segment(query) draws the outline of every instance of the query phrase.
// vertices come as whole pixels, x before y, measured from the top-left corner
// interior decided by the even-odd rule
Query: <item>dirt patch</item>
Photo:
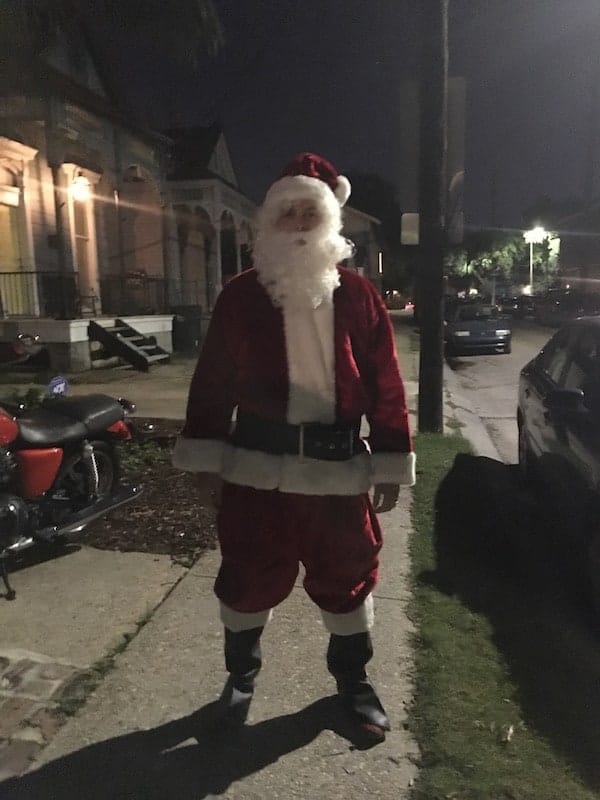
[[[171,464],[171,453],[175,438],[181,428],[181,422],[168,420],[137,420],[142,429],[153,425],[152,433],[144,443],[124,444],[120,449],[124,481],[142,484],[143,490],[140,499],[111,513],[88,528],[85,538],[86,545],[102,549],[144,552],[170,555],[175,563],[190,567],[204,550],[216,548],[215,509],[200,505],[196,475],[176,470]]]

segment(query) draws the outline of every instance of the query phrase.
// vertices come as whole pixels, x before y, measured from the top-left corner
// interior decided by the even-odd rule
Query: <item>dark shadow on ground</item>
[[[468,357],[464,357],[452,356],[447,355],[445,358],[446,362],[450,368],[454,372],[461,372],[473,367],[477,362],[473,360],[468,360]],[[472,359],[477,357],[471,357]]]
[[[353,749],[366,749],[368,744],[354,738],[356,733],[335,696],[319,700],[296,713],[278,717],[257,724],[227,730],[217,725],[218,702],[207,705],[194,714],[147,731],[136,732],[97,743],[58,759],[27,774],[0,783],[0,798],[7,800],[134,800],[196,800],[223,793],[233,783],[266,767],[285,755],[310,743],[324,730],[332,730],[349,742]]]
[[[493,626],[495,643],[511,671],[526,724],[547,740],[566,757],[587,784],[596,790],[600,789],[600,647],[597,635],[598,626],[585,600],[580,572],[573,557],[577,550],[574,534],[549,502],[549,498],[526,490],[519,481],[518,468],[487,458],[460,454],[439,488],[436,498],[436,542],[437,572],[432,575],[421,575],[421,580],[433,583],[442,591],[459,596],[470,609],[485,614]]]
[[[483,356],[494,356],[501,357],[506,354],[497,352],[493,348],[469,355],[461,355],[445,354],[445,361],[453,372],[463,372],[477,365],[478,360]]]

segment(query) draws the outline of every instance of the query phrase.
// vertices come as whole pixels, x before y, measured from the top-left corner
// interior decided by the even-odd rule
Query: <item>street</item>
[[[528,361],[535,356],[553,334],[555,329],[541,326],[529,320],[515,320],[513,324],[512,353],[507,355],[503,354],[484,355],[452,358],[448,362],[460,383],[461,391],[471,404],[476,413],[480,416],[504,462],[512,464],[517,462],[517,437],[516,414],[519,372]]]

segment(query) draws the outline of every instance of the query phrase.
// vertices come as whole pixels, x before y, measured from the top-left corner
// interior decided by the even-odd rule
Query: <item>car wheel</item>
[[[507,354],[511,354],[512,350],[512,346],[511,343],[509,343],[505,346],[504,353]]]

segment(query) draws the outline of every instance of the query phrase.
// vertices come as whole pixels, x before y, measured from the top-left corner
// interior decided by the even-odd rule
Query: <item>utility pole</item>
[[[420,0],[420,17],[421,66],[419,99],[420,111],[419,209],[420,217],[420,252],[418,301],[420,305],[420,349],[418,427],[420,432],[443,432],[443,327],[445,226],[446,194],[448,49],[448,0]]]

